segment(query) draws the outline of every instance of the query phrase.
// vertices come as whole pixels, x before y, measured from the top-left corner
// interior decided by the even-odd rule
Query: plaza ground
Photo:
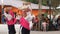
[[[34,34],[60,34],[60,31],[49,31],[45,32],[41,31],[32,31],[29,33]],[[8,29],[6,24],[0,24],[0,34],[8,34]],[[19,26],[21,25],[17,24],[16,23],[15,28],[17,33],[15,34],[19,34],[19,29],[20,31]]]

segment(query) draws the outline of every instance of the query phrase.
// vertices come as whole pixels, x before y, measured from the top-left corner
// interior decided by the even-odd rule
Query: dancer
[[[17,20],[14,18],[14,13],[12,12],[12,10],[9,9],[9,10],[6,8],[3,9],[6,10],[4,13],[5,16],[6,18],[6,21],[8,26],[8,32],[9,32],[9,34],[16,34],[15,27],[14,27],[15,21]],[[6,9],[7,9],[7,10]],[[8,11],[7,10],[8,10]]]
[[[22,9],[25,9],[21,12],[23,13],[21,18],[20,19],[20,23],[22,28],[21,32],[23,33],[21,34],[30,34],[30,31],[32,27],[32,20],[34,16],[32,15],[29,8],[27,7],[26,9],[26,7]]]

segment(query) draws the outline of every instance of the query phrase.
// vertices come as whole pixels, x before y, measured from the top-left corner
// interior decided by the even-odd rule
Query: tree
[[[60,4],[60,0],[42,0],[42,5],[48,6],[49,1],[51,1],[51,6],[55,8],[56,7]],[[37,4],[39,3],[39,0],[24,0],[30,2]]]
[[[51,6],[52,6],[54,11],[57,13],[59,13],[56,11],[58,11],[56,7],[58,7],[60,3],[60,0],[51,0]]]
[[[46,5],[45,6],[47,5],[47,0],[42,0],[42,5]]]
[[[55,8],[58,6],[59,6],[60,2],[60,0],[51,0],[51,6]]]
[[[27,0],[25,1],[31,2],[37,4],[39,3],[38,0]]]

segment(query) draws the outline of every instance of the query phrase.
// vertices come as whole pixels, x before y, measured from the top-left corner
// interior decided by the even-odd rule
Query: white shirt
[[[21,16],[19,14],[18,16],[17,14],[16,19],[20,20]]]
[[[11,15],[4,12],[5,17],[9,20],[13,19],[12,18],[12,16]]]
[[[31,21],[32,21],[32,19],[36,16],[32,15],[31,14],[30,10],[28,13],[27,11],[27,16],[25,18],[26,20]]]
[[[53,15],[51,15],[51,21],[53,19]],[[47,16],[50,20],[50,15],[48,15]]]
[[[29,24],[30,29],[31,29],[33,25],[32,20],[35,16],[30,14],[32,13],[30,12],[31,11],[27,12],[27,16],[24,18],[29,22],[30,26]]]

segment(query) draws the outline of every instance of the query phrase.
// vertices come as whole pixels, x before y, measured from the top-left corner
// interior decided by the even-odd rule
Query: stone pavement
[[[41,31],[32,31],[29,33],[34,34],[60,34],[60,31],[49,31],[45,32]],[[8,29],[6,24],[0,24],[0,34],[8,34]],[[19,27],[18,23],[17,25],[16,23],[15,28],[17,33],[15,34],[19,34],[19,29],[20,31]]]
[[[47,32],[35,31],[31,31],[31,34],[60,34],[60,31],[52,31],[50,32],[51,31]],[[0,34],[9,34],[6,32],[0,32]],[[18,34],[17,32],[16,34]]]

